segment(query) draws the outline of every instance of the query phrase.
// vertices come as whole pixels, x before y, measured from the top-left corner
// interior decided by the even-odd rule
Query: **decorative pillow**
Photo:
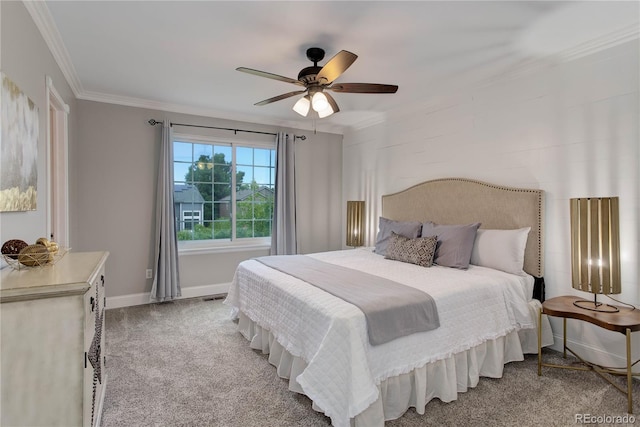
[[[375,248],[374,252],[378,254],[385,255],[389,243],[393,232],[408,238],[417,238],[420,234],[422,224],[419,222],[408,222],[396,221],[381,217],[379,219],[379,231],[376,240]]]
[[[438,239],[434,236],[414,238],[410,239],[392,232],[392,236],[389,244],[387,248],[385,258],[414,264],[425,267],[430,267],[433,263],[433,259]]]
[[[464,269],[468,268],[475,239],[480,223],[475,223],[464,225],[439,225],[432,222],[423,223],[422,230],[422,236],[437,236],[437,246],[434,258],[434,263],[443,266]]]
[[[523,269],[525,249],[530,229],[530,227],[508,230],[492,230],[478,229],[471,256],[471,264],[492,268],[516,275],[526,275]]]

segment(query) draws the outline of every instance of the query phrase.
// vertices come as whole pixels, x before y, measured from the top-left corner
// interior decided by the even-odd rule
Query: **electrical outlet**
[[[147,269],[146,272],[146,279],[152,279],[153,277],[153,270],[151,269]]]

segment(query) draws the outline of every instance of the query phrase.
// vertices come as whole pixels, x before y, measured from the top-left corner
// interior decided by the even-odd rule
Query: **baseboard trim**
[[[215,284],[182,288],[181,291],[182,296],[176,299],[182,299],[200,297],[213,295],[226,294],[231,283],[221,283],[219,284]],[[109,309],[120,308],[139,305],[150,304],[150,292],[147,292],[106,298],[106,308]]]
[[[584,359],[590,362],[605,366],[618,366],[622,367],[626,366],[626,358],[623,356],[605,351],[600,348],[590,346],[580,342],[567,339],[567,346],[570,348]],[[559,352],[563,352],[563,339],[562,335],[554,334],[554,344],[548,347]],[[570,352],[567,352],[568,355],[572,356]]]

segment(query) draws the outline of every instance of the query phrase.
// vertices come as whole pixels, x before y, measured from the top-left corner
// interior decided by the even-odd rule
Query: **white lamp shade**
[[[329,105],[327,98],[324,93],[320,92],[316,92],[313,96],[311,101],[313,109],[318,112],[325,110]]]
[[[334,113],[334,111],[331,105],[327,104],[326,108],[320,111],[317,111],[318,113],[319,118],[322,118],[327,117]]]
[[[306,95],[298,100],[293,107],[293,110],[304,117],[306,117],[310,109],[311,103],[309,99],[309,95]]]

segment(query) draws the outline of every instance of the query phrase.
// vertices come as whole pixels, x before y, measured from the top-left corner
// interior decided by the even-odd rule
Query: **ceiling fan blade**
[[[302,91],[295,91],[280,95],[264,100],[254,104],[254,105],[258,106],[262,106],[268,104],[291,97],[300,94],[307,92],[304,90],[300,90]]]
[[[326,88],[335,92],[352,93],[369,93],[373,94],[380,93],[395,93],[398,89],[397,85],[378,84],[364,83],[338,83]]]
[[[340,110],[335,100],[330,94],[326,93],[324,93],[327,98],[327,99],[333,110],[333,113],[336,113],[340,111]]]
[[[316,79],[322,84],[330,84],[352,65],[358,56],[348,51],[342,50],[328,61],[322,68],[317,75]],[[326,83],[322,81],[326,81]]]
[[[248,68],[244,67],[239,67],[235,70],[258,76],[298,85],[305,86],[301,81],[294,79],[262,71]]]

